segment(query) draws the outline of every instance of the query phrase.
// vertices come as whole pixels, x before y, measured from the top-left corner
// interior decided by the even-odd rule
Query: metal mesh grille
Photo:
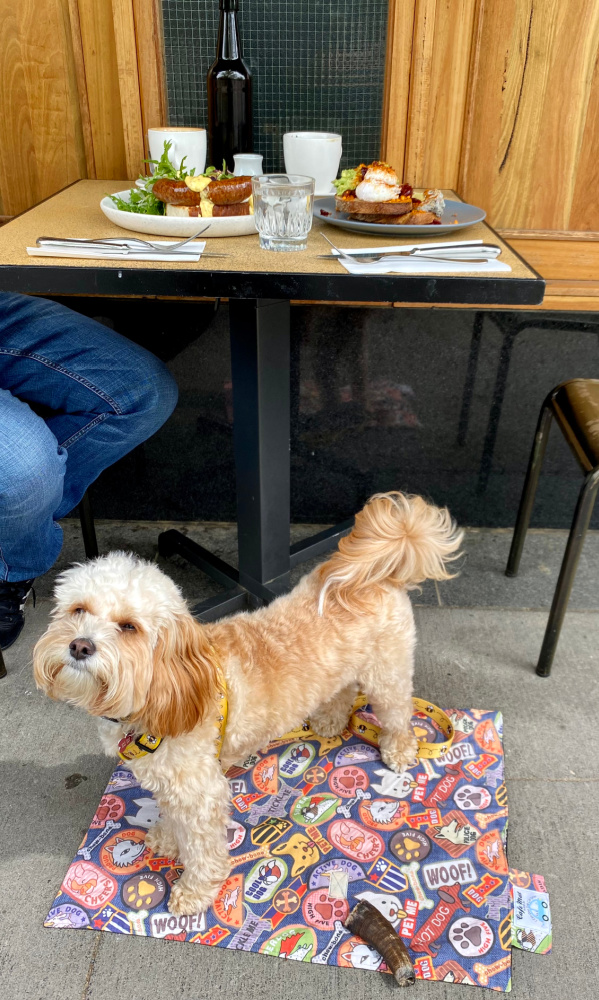
[[[282,136],[286,131],[311,130],[338,132],[344,137],[342,167],[378,157],[380,145],[388,0],[241,0],[239,16],[243,54],[252,72],[254,88],[254,150],[263,154],[265,171],[283,170]],[[215,56],[219,12],[217,0],[163,0],[163,8],[169,117],[170,125],[207,126],[206,73]]]

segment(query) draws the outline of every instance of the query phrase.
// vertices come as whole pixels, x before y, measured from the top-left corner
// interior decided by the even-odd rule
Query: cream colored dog
[[[231,867],[226,835],[230,790],[224,773],[230,766],[310,718],[313,729],[322,736],[337,735],[345,727],[358,689],[366,694],[381,724],[380,752],[385,765],[397,772],[415,758],[416,744],[410,728],[415,625],[407,591],[426,579],[449,579],[446,563],[455,557],[461,538],[446,509],[438,509],[420,498],[393,493],[375,495],[357,516],[355,526],[330,559],[303,578],[293,591],[255,612],[239,614],[207,626],[193,619],[177,586],[154,565],[124,553],[113,553],[67,570],[57,580],[54,620],[34,649],[35,682],[50,696],[80,706],[99,719],[100,734],[106,753],[116,756],[118,743],[129,731],[163,738],[156,751],[128,763],[139,782],[156,798],[162,818],[149,831],[145,842],[156,853],[179,858],[186,870],[172,888],[169,905],[172,914],[203,912],[214,900]],[[215,747],[220,715],[219,670],[226,680],[229,713],[219,760]]]

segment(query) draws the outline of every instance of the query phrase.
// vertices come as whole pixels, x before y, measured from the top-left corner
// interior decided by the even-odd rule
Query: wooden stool
[[[557,422],[581,467],[585,477],[579,496],[551,608],[536,672],[539,676],[549,676],[579,559],[595,502],[599,477],[599,380],[583,379],[571,379],[555,387],[545,399],[540,413],[505,574],[511,577],[517,575],[524,542],[530,519],[552,418]]]
[[[78,509],[86,557],[90,559],[98,556],[98,548],[94,522],[89,496],[86,491],[78,506]],[[0,680],[7,675],[6,668],[3,657],[2,650],[0,650]]]

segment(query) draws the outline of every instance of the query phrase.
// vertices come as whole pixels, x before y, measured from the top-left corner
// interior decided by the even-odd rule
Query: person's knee
[[[153,433],[161,427],[174,411],[178,398],[178,387],[175,380],[164,363],[148,352],[144,352],[143,363],[138,370],[135,384],[131,388],[131,412],[143,415],[144,421],[148,427],[148,433]]]

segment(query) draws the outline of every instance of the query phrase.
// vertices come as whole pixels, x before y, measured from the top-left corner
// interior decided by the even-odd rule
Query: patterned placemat
[[[47,917],[46,927],[75,927],[163,938],[260,953],[284,959],[387,972],[383,958],[343,926],[350,910],[359,899],[367,899],[383,913],[408,945],[418,978],[441,980],[508,991],[511,984],[511,946],[544,952],[552,945],[549,905],[542,877],[508,869],[506,850],[508,811],[504,778],[501,713],[477,710],[447,710],[455,728],[454,744],[445,758],[419,761],[399,775],[385,768],[379,755],[377,718],[366,707],[355,712],[341,737],[320,738],[306,725],[228,770],[233,807],[228,832],[233,869],[208,913],[176,917],[168,913],[168,893],[183,871],[175,858],[153,857],[144,843],[147,831],[159,819],[155,802],[122,764],[114,772],[90,826]],[[412,724],[418,736],[433,743],[444,738],[432,719],[415,715]],[[513,924],[515,890],[518,910]]]

